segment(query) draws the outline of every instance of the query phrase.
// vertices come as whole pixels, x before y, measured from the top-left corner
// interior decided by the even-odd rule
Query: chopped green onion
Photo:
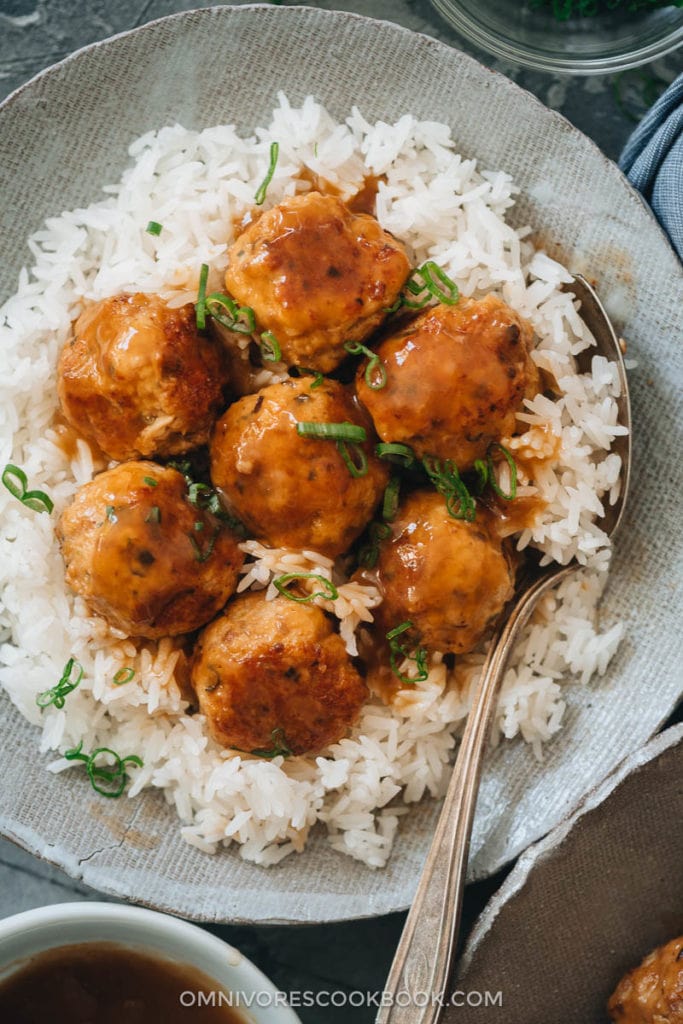
[[[317,597],[331,601],[336,600],[339,596],[338,590],[331,581],[319,574],[313,573],[289,573],[272,580],[273,584],[280,594],[297,603],[306,603]],[[291,582],[307,579],[315,580],[322,586],[322,590],[313,592],[303,597],[297,597],[288,590],[288,586]]]
[[[261,334],[261,340],[260,349],[263,360],[277,362],[281,361],[282,357],[281,347],[272,331],[267,331]]]
[[[219,292],[215,292],[206,297],[205,304],[207,313],[225,328],[234,333],[252,335],[256,329],[255,314],[253,308],[246,306],[240,306],[229,296]]]
[[[394,475],[387,486],[384,493],[382,509],[382,518],[387,522],[392,522],[395,518],[398,510],[400,489],[401,481],[399,476]]]
[[[348,422],[338,423],[316,422],[302,421],[297,423],[297,432],[300,436],[360,443],[367,441],[367,434],[365,428]]]
[[[350,474],[355,478],[359,478],[368,474],[368,462],[367,457],[363,449],[358,443],[339,440],[336,443],[339,452]]]
[[[205,527],[205,526],[204,522],[200,521],[195,521],[193,525],[193,529],[197,532],[198,532],[202,531]]]
[[[145,231],[150,234],[155,236],[159,236],[163,229],[161,224],[154,221],[149,221]]]
[[[213,553],[218,535],[220,532],[220,526],[217,526],[209,540],[208,545],[202,550],[195,537],[191,534],[187,534],[194,552],[195,560],[200,563],[206,562]]]
[[[311,368],[297,365],[291,367],[290,372],[294,377],[310,376],[314,376],[315,380],[310,386],[310,390],[313,390],[319,387],[324,381],[324,375],[320,372]]]
[[[278,756],[289,757],[293,754],[287,743],[284,731],[280,726],[271,731],[271,737],[272,747],[267,749],[255,749],[250,751],[251,754],[262,758],[272,759]]]
[[[152,506],[149,511],[145,518],[145,522],[150,523],[159,524],[161,520],[161,514],[159,506]]]
[[[158,486],[158,481],[150,476],[143,477],[143,482],[149,486],[154,487]]]
[[[488,481],[491,487],[498,496],[504,500],[511,501],[516,498],[517,488],[517,467],[513,457],[509,450],[498,442],[494,442],[488,447],[487,457]],[[510,492],[506,494],[502,491],[497,482],[494,471],[493,457],[493,453],[496,449],[500,450],[508,464],[510,471]]]
[[[412,621],[408,620],[386,633],[386,637],[389,641],[390,655],[390,663],[392,671],[401,682],[409,685],[427,680],[428,670],[426,660],[426,649],[420,646],[410,652],[399,641],[399,637],[404,635],[413,625]],[[406,659],[414,662],[418,673],[414,676],[409,676],[401,672],[399,663]]]
[[[124,766],[129,763],[143,768],[143,762],[139,756],[132,755],[122,758],[112,749],[103,747],[95,749],[90,755],[82,754],[82,740],[77,747],[65,752],[64,757],[68,760],[79,760],[85,763],[87,773],[93,789],[100,794],[108,798],[117,798],[121,796],[128,781],[128,776]],[[115,760],[113,765],[109,766],[96,764],[97,758],[103,755],[108,755]]]
[[[207,264],[202,264],[200,272],[198,295],[197,302],[195,306],[196,321],[196,325],[199,330],[204,330],[206,327],[206,290],[209,272],[209,268]]]
[[[27,477],[23,470],[12,464],[6,464],[1,477],[2,482],[9,492],[26,507],[34,511],[51,513],[54,507],[54,503],[46,493],[40,490],[27,490]]]
[[[131,681],[135,675],[135,671],[131,666],[121,668],[117,671],[113,678],[114,685],[123,685]]]
[[[105,514],[108,521],[112,523],[115,523],[119,520],[115,513],[115,507],[111,505],[107,505],[105,509]]]
[[[270,159],[268,171],[263,181],[259,187],[255,195],[254,201],[256,205],[262,205],[265,200],[268,187],[271,181],[277,164],[279,152],[279,142],[272,142],[270,148]]]
[[[36,703],[41,710],[53,704],[58,710],[64,707],[66,696],[79,685],[83,677],[83,668],[74,658],[70,658],[66,664],[59,682],[52,688],[37,694]],[[72,681],[71,674],[75,666],[76,672],[76,678]]]
[[[404,290],[402,298],[403,305],[410,309],[422,309],[434,298],[446,305],[455,305],[459,299],[459,288],[434,261],[426,261],[423,265],[415,269],[410,276]]]
[[[460,477],[457,467],[450,459],[442,462],[428,455],[421,461],[427,474],[439,493],[445,497],[447,511],[453,518],[473,522],[476,515],[476,505],[465,484]]]
[[[375,446],[375,452],[378,457],[392,461],[404,466],[407,469],[412,467],[417,460],[414,451],[408,446],[404,444],[392,442],[387,443],[381,442]]]
[[[391,529],[387,523],[374,521],[370,525],[368,529],[368,541],[359,549],[357,558],[359,565],[370,570],[376,566],[379,556],[379,547],[380,543],[391,535]]]
[[[363,354],[368,358],[368,362],[365,371],[364,377],[366,385],[373,390],[379,390],[385,387],[387,383],[387,371],[385,366],[377,353],[358,342],[346,342],[343,347],[350,355],[358,355]]]
[[[489,471],[487,463],[482,460],[478,459],[474,461],[473,468],[477,475],[476,487],[479,494],[484,490],[489,478]]]

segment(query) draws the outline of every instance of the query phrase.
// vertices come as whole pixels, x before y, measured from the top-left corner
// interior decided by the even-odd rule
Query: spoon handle
[[[376,1017],[376,1024],[436,1024],[446,1003],[450,970],[459,927],[471,832],[486,742],[495,713],[499,691],[509,656],[539,597],[577,568],[575,564],[545,574],[523,593],[507,619],[494,636],[482,672],[436,829],[414,900],[410,909],[384,991],[383,1003]]]

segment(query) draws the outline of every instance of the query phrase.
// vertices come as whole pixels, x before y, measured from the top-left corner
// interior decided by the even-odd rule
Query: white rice
[[[613,367],[596,356],[590,375],[577,375],[572,358],[593,342],[570,297],[560,289],[571,275],[504,221],[516,191],[508,174],[478,169],[475,161],[461,158],[447,126],[403,116],[396,125],[368,124],[357,109],[340,126],[310,97],[296,110],[281,95],[269,126],[242,140],[231,125],[190,132],[178,125],[149,133],[130,147],[131,165],[101,202],[51,218],[29,242],[34,261],[0,314],[0,465],[11,461],[25,469],[32,488],[43,488],[56,502],[53,516],[31,513],[0,487],[0,682],[22,714],[42,730],[41,750],[62,752],[82,741],[85,752],[101,746],[142,755],[144,767],[131,770],[130,799],[146,787],[161,789],[180,817],[184,839],[208,853],[235,842],[244,858],[269,865],[302,848],[313,824],[323,822],[333,847],[378,868],[386,863],[405,805],[443,792],[458,731],[466,715],[484,652],[459,659],[450,675],[440,656],[433,655],[427,681],[400,690],[390,707],[373,696],[351,734],[318,757],[260,760],[221,749],[206,736],[202,716],[189,716],[173,674],[180,654],[171,640],[137,647],[90,612],[67,588],[53,524],[78,487],[93,476],[93,461],[88,445],[80,441],[75,459],[66,458],[51,427],[56,408],[55,369],[58,353],[84,303],[125,290],[160,292],[173,305],[195,300],[201,263],[213,268],[209,288],[220,287],[233,222],[246,212],[267,169],[270,141],[278,140],[281,151],[265,205],[311,187],[296,176],[303,166],[352,195],[368,174],[383,175],[376,202],[379,221],[406,243],[415,263],[436,259],[467,297],[494,291],[532,323],[538,340],[534,360],[557,378],[563,395],[554,402],[539,394],[518,417],[526,433],[508,441],[511,449],[558,453],[533,476],[547,508],[535,526],[520,534],[517,547],[537,546],[549,562],[576,559],[588,568],[544,599],[518,646],[504,684],[496,725],[496,739],[520,736],[536,750],[560,728],[565,703],[561,692],[569,675],[584,683],[604,672],[621,636],[621,625],[599,634],[595,616],[610,556],[608,540],[594,519],[617,496],[620,462],[609,446],[616,435],[619,386]],[[251,540],[241,587],[269,587],[275,573],[315,569],[338,584],[339,599],[322,605],[337,616],[348,651],[355,652],[356,630],[370,621],[379,597],[374,588],[344,581],[330,561],[313,552],[272,551]],[[70,656],[83,664],[83,680],[61,709],[38,710],[35,695],[55,684]],[[112,678],[124,665],[136,668],[134,680],[115,687]],[[159,238],[144,232],[150,219],[164,225]],[[74,769],[74,764],[59,756],[50,770]],[[534,492],[524,478],[520,493]]]

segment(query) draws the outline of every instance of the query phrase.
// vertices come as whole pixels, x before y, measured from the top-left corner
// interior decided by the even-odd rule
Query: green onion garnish
[[[480,494],[483,490],[488,482],[489,474],[489,469],[487,463],[482,460],[478,459],[474,461],[473,468],[477,475],[476,485],[477,493]]]
[[[261,340],[260,349],[263,360],[277,362],[281,361],[282,357],[281,347],[272,331],[267,331],[261,334]]]
[[[270,159],[268,171],[263,181],[259,187],[255,195],[254,201],[256,205],[262,205],[266,197],[267,189],[271,181],[277,164],[279,152],[279,142],[272,142],[270,146]]]
[[[365,476],[368,472],[368,462],[367,457],[363,449],[358,443],[339,440],[336,443],[338,450],[351,476],[358,478]]]
[[[139,756],[132,755],[122,758],[114,751],[109,748],[97,748],[89,756],[82,753],[82,740],[77,747],[65,752],[64,757],[68,760],[79,760],[85,763],[87,773],[94,791],[108,798],[117,798],[121,796],[128,781],[128,777],[125,766],[129,763],[142,768],[143,762]],[[98,765],[95,760],[102,755],[108,755],[115,760],[112,766]]]
[[[155,221],[149,221],[146,228],[146,232],[154,236],[159,236],[163,229],[161,224]]]
[[[280,726],[271,732],[271,737],[272,747],[267,749],[255,749],[250,751],[251,754],[262,758],[272,759],[278,756],[289,757],[293,754],[287,743],[284,731]]]
[[[348,422],[336,423],[302,421],[297,423],[297,433],[301,436],[349,442],[361,443],[367,441],[367,434],[365,428]]]
[[[399,476],[394,475],[387,486],[384,493],[382,508],[382,517],[385,522],[392,522],[395,518],[398,510],[400,489],[401,481]]]
[[[119,520],[115,513],[115,507],[111,505],[107,505],[105,509],[105,514],[108,521],[112,523],[115,523]]]
[[[428,670],[426,660],[426,649],[420,646],[410,653],[399,641],[399,637],[404,635],[413,626],[412,621],[407,620],[388,632],[385,637],[389,640],[390,654],[390,662],[392,671],[403,684],[412,684],[426,680],[428,676]],[[399,665],[405,659],[415,662],[418,673],[414,676],[409,676],[401,672]]]
[[[297,603],[306,603],[318,597],[331,601],[336,600],[339,596],[338,590],[331,581],[319,574],[311,573],[289,573],[272,580],[273,584],[280,594]],[[287,588],[291,582],[309,579],[317,581],[323,589],[301,597],[294,596]]]
[[[215,292],[206,297],[205,302],[206,312],[226,329],[234,333],[253,335],[256,329],[255,314],[253,308],[246,306],[240,306],[229,296],[219,292]]]
[[[448,514],[454,518],[470,522],[474,521],[476,514],[476,505],[464,482],[461,478],[456,465],[450,459],[442,462],[431,456],[427,456],[421,461],[427,474],[439,493],[445,497]]]
[[[375,448],[375,452],[378,457],[397,463],[407,469],[411,468],[417,460],[414,451],[408,445],[392,442],[379,442]]]
[[[70,658],[66,664],[59,682],[52,688],[42,692],[36,696],[36,704],[42,709],[52,705],[59,709],[64,707],[66,696],[78,686],[83,676],[83,668],[74,658]],[[75,667],[76,677],[72,681],[71,674]]]
[[[308,376],[314,376],[315,380],[310,386],[310,390],[315,389],[321,385],[324,379],[324,375],[319,371],[306,367],[298,365],[291,367],[290,371],[295,377]]]
[[[434,298],[446,305],[455,305],[459,299],[459,288],[434,261],[426,261],[422,266],[415,269],[411,274],[402,293],[402,304],[410,309],[422,309]]]
[[[198,295],[197,302],[195,306],[196,320],[196,325],[199,330],[204,330],[206,327],[206,290],[209,272],[209,268],[207,264],[202,264],[200,272]]]
[[[161,520],[161,514],[159,506],[152,506],[149,511],[145,518],[145,522],[150,523],[159,524]]]
[[[150,476],[143,477],[143,482],[149,486],[154,487],[158,486],[158,481]]]
[[[493,442],[489,447],[487,451],[487,457],[488,481],[491,487],[498,496],[504,500],[511,501],[515,499],[517,491],[517,467],[513,457],[509,450],[498,442]],[[497,482],[494,471],[493,454],[496,449],[500,450],[508,464],[510,471],[510,492],[507,494],[501,490]]]
[[[391,535],[391,529],[387,523],[374,521],[370,525],[368,529],[368,541],[359,549],[357,558],[359,565],[372,570],[376,565],[379,557],[379,547],[380,543]]]
[[[1,477],[2,482],[9,492],[26,507],[34,511],[51,513],[54,507],[54,503],[46,493],[40,490],[27,490],[27,477],[23,470],[12,464],[6,464]]]
[[[114,685],[123,685],[131,681],[135,675],[135,671],[131,666],[121,668],[117,671],[113,678]]]
[[[358,355],[363,354],[368,358],[368,362],[365,371],[364,377],[366,385],[373,390],[378,390],[384,388],[387,383],[387,371],[378,354],[360,343],[356,342],[346,342],[343,347],[350,355]]]
[[[220,526],[217,526],[212,535],[206,547],[202,549],[193,535],[189,532],[187,535],[193,549],[195,560],[200,563],[206,562],[213,553],[218,535],[220,532]]]

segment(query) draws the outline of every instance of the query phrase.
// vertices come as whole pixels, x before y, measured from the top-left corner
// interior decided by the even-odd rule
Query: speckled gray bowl
[[[663,722],[680,696],[681,638],[674,591],[681,578],[680,537],[681,427],[674,408],[683,391],[681,347],[675,331],[683,304],[683,272],[649,212],[612,164],[579,132],[513,84],[446,46],[385,23],[310,8],[217,7],[172,17],[82,51],[33,80],[0,107],[0,299],[12,292],[18,269],[29,256],[21,242],[48,214],[95,200],[100,184],[117,177],[126,163],[128,144],[142,132],[177,120],[190,128],[230,121],[246,132],[266,117],[280,88],[296,103],[312,92],[340,119],[357,103],[367,118],[395,119],[405,111],[451,123],[463,154],[477,156],[485,167],[510,170],[523,190],[515,217],[534,226],[541,240],[575,269],[596,278],[639,367],[632,380],[636,444],[632,497],[604,610],[606,622],[620,615],[628,625],[627,637],[607,676],[586,688],[568,686],[565,725],[541,764],[519,743],[501,745],[487,765],[473,837],[471,877],[492,872],[550,829],[627,754],[643,744]],[[438,809],[427,801],[405,818],[390,865],[376,872],[330,851],[321,833],[303,854],[267,871],[245,863],[233,849],[211,859],[181,842],[173,816],[156,794],[101,805],[80,776],[47,776],[34,731],[0,696],[0,827],[3,833],[100,890],[199,920],[324,921],[379,914],[409,905]]]

